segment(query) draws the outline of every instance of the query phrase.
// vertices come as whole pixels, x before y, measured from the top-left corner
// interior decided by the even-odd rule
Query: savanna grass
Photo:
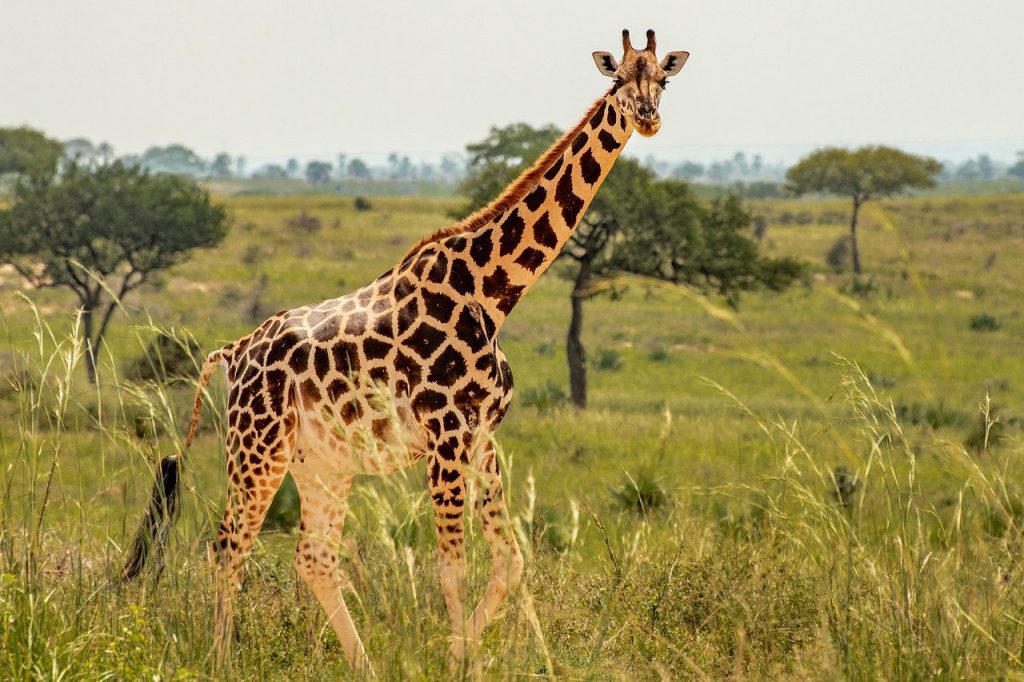
[[[647,292],[630,311],[595,298],[592,334],[621,354],[623,370],[594,373],[594,408],[582,413],[555,401],[565,357],[536,345],[558,333],[545,315],[562,303],[560,284],[543,284],[507,336],[519,386],[537,386],[537,405],[516,407],[499,435],[512,519],[528,561],[524,586],[485,637],[468,677],[562,677],[572,679],[833,679],[1012,678],[1024,674],[1024,587],[1021,576],[1023,448],[1017,419],[1019,371],[978,357],[1010,357],[1014,320],[1005,303],[1016,282],[997,268],[985,281],[986,302],[1006,327],[966,341],[932,322],[929,311],[963,332],[969,298],[942,298],[934,292],[977,283],[969,262],[951,265],[953,283],[936,284],[909,253],[942,255],[934,241],[910,238],[893,261],[907,277],[883,269],[878,280],[895,295],[843,296],[834,280],[783,298],[755,299],[737,313],[695,293],[633,279],[618,284]],[[223,505],[222,382],[213,382],[199,437],[185,460],[182,510],[162,577],[125,587],[115,582],[162,455],[179,451],[192,397],[189,383],[131,382],[124,371],[160,335],[190,349],[190,334],[146,322],[119,334],[100,355],[100,386],[86,386],[75,331],[42,307],[54,300],[36,291],[37,305],[3,299],[0,366],[0,670],[1,679],[337,679],[349,676],[332,629],[292,568],[293,530],[262,532],[238,604],[238,639],[227,671],[212,667],[213,583],[206,553]],[[445,678],[449,628],[436,572],[432,521],[421,467],[357,484],[340,556],[353,587],[347,598],[381,679]],[[429,205],[378,200],[357,218],[350,201],[245,199],[235,206],[240,220],[252,221],[251,235],[273,254],[285,219],[304,208],[331,221],[365,221],[362,242],[339,232],[324,253],[353,252],[351,279],[374,273],[401,248],[377,221],[385,212],[427,222]],[[666,499],[654,514],[619,508],[610,490],[645,470]],[[484,543],[470,524],[471,593],[478,596],[489,573]],[[240,317],[205,325],[191,317],[203,349],[245,327]],[[155,308],[173,312],[185,297],[206,301],[218,291],[183,291],[151,291]],[[801,247],[820,258],[835,226],[812,226]],[[933,226],[923,200],[910,200],[899,215],[920,214],[928,232],[948,230],[949,215]],[[865,224],[865,258],[889,226]],[[629,330],[659,310],[661,325],[643,337]],[[249,268],[224,266],[219,275],[244,282]],[[297,274],[272,271],[271,293]],[[794,228],[773,227],[766,240],[786,241]],[[328,272],[314,257],[303,272]],[[648,357],[658,348],[671,351],[670,360]]]

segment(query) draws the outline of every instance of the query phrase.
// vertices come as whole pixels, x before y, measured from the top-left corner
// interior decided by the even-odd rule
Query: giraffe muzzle
[[[643,114],[638,110],[635,120],[637,130],[642,136],[649,137],[657,133],[660,128],[661,122],[659,114],[655,111],[646,115]]]

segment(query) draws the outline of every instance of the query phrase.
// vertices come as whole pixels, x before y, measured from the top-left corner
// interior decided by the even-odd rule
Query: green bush
[[[835,468],[832,474],[832,485],[829,491],[830,496],[843,508],[850,508],[853,503],[856,492],[860,489],[861,483],[859,478],[846,466],[840,466]]]
[[[896,418],[901,423],[919,426],[924,425],[936,430],[943,428],[964,426],[968,421],[968,415],[962,411],[949,407],[941,399],[936,403],[931,404],[914,402],[908,403],[896,402],[893,407]]]
[[[665,507],[668,501],[668,497],[660,480],[647,470],[641,470],[634,474],[625,473],[620,483],[609,490],[614,504],[620,510],[646,515]]]
[[[598,371],[620,371],[623,367],[623,363],[620,352],[614,349],[599,348],[593,356],[591,362],[594,369]]]
[[[835,240],[835,241],[826,252],[825,257],[826,264],[836,273],[840,273],[844,272],[849,268],[851,256],[851,244],[849,236],[844,235]]]
[[[125,377],[137,382],[152,381],[158,383],[166,383],[176,380],[190,379],[196,375],[201,351],[199,344],[192,337],[179,337],[171,333],[159,332],[155,339],[149,343],[144,353],[131,361],[125,369]]]
[[[994,316],[988,313],[980,313],[975,315],[970,319],[969,326],[972,331],[995,331],[1000,329],[1001,325],[998,319]]]
[[[648,355],[648,359],[652,362],[659,363],[665,363],[671,361],[671,355],[668,349],[662,346],[659,346],[652,349]]]
[[[300,497],[296,486],[290,474],[286,475],[271,504],[264,521],[264,529],[287,531],[298,526],[300,519]]]
[[[521,403],[527,407],[532,407],[544,412],[564,405],[568,399],[567,395],[560,385],[555,382],[549,380],[538,386],[532,386],[525,389],[522,394]]]

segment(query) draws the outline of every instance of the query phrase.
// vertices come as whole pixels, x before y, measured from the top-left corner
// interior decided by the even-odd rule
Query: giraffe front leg
[[[504,600],[518,589],[522,577],[524,560],[512,528],[503,494],[503,490],[497,456],[490,443],[482,450],[477,475],[478,489],[475,510],[491,554],[492,570],[486,590],[481,600],[473,612],[466,629],[466,637],[469,642],[478,640],[486,626],[492,621]]]
[[[297,464],[291,470],[301,497],[302,536],[298,544],[295,559],[296,570],[313,592],[324,609],[353,671],[359,675],[373,678],[373,671],[358,633],[342,594],[344,582],[339,568],[338,559],[341,537],[347,509],[347,499],[354,476],[349,475],[338,478],[329,484]]]
[[[465,489],[461,463],[454,459],[446,459],[434,451],[428,458],[429,490],[433,503],[435,526],[438,545],[439,577],[452,627],[452,641],[449,664],[456,670],[465,659],[466,635],[465,603],[467,582],[466,578],[467,568],[464,541],[464,511]]]

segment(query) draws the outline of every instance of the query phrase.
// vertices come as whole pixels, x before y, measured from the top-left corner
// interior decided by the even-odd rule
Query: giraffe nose
[[[643,102],[638,105],[637,112],[638,117],[645,120],[652,120],[656,114],[656,110],[653,104]]]

